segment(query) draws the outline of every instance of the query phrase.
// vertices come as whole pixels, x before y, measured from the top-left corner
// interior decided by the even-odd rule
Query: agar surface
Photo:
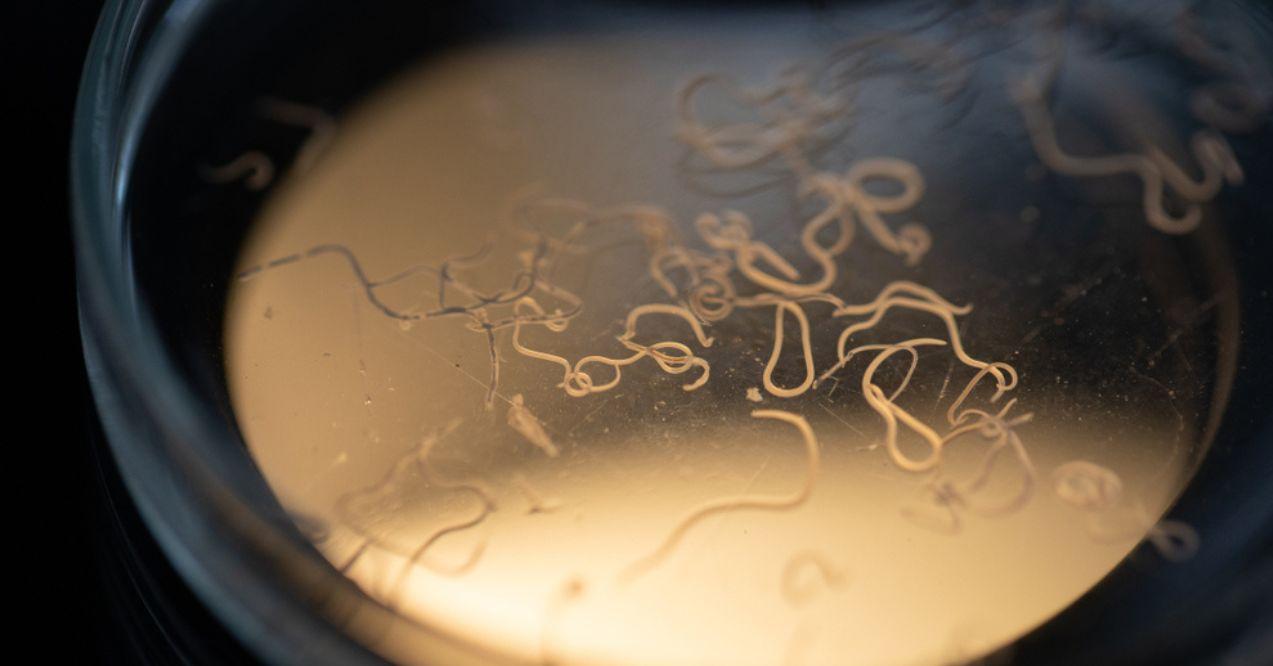
[[[834,171],[819,167],[819,157],[850,129],[854,112],[853,82],[870,67],[859,49],[882,47],[931,78],[931,90],[946,98],[960,94],[970,77],[968,58],[946,58],[954,47],[894,36],[841,49],[813,67],[790,67],[770,82],[751,86],[721,72],[693,76],[677,95],[675,136],[704,171],[774,178],[806,209],[787,223],[800,229],[795,253],[762,239],[777,223],[727,207],[682,218],[650,201],[603,206],[565,197],[515,196],[498,225],[508,233],[490,237],[467,253],[411,266],[374,280],[349,246],[323,244],[239,271],[240,281],[325,258],[340,259],[373,307],[410,333],[415,322],[454,320],[486,342],[490,367],[485,406],[507,402],[506,425],[550,459],[570,458],[572,446],[559,447],[520,395],[500,394],[500,368],[504,362],[555,368],[542,386],[585,401],[624,385],[624,370],[642,364],[677,377],[683,391],[697,391],[712,382],[713,353],[770,350],[744,400],[792,407],[751,411],[753,419],[782,421],[796,429],[804,445],[805,475],[799,486],[785,495],[745,494],[712,498],[687,510],[651,549],[622,568],[617,579],[632,582],[667,561],[693,528],[711,517],[737,511],[797,512],[815,492],[822,462],[819,440],[796,399],[818,391],[825,383],[855,378],[862,402],[877,419],[881,446],[896,469],[927,476],[921,485],[930,502],[903,510],[904,517],[937,531],[958,534],[968,513],[991,518],[1019,511],[1034,497],[1039,474],[1020,433],[1034,415],[1013,412],[1020,375],[1012,363],[969,353],[972,304],[955,304],[932,287],[909,280],[891,280],[867,302],[845,295],[855,238],[864,235],[901,267],[917,267],[935,248],[934,236],[922,225],[892,219],[919,207],[927,189],[920,167],[897,156],[868,155]],[[1256,92],[1260,73],[1224,69],[1195,27],[1183,26],[1181,50],[1229,78],[1194,94],[1191,110],[1211,127],[1194,132],[1189,146],[1201,175],[1197,179],[1156,145],[1118,155],[1080,156],[1063,150],[1046,97],[1051,75],[1037,73],[1009,87],[1031,144],[1042,163],[1059,174],[1083,177],[1135,176],[1141,181],[1143,214],[1151,227],[1169,234],[1187,234],[1202,224],[1203,206],[1243,179],[1242,169],[1223,134],[1250,126],[1269,106]],[[448,535],[478,528],[496,508],[493,492],[478,480],[451,481],[432,468],[428,453],[455,428],[447,428],[404,456],[379,483],[338,501],[338,514],[364,541],[342,568],[347,570],[382,535],[362,527],[353,507],[398,493],[417,474],[427,486],[471,494],[478,502],[473,512],[433,528],[408,552],[394,588],[399,591],[417,564],[439,575],[459,576],[478,566],[487,543],[482,539],[460,563],[442,564],[427,558],[429,548]],[[1054,496],[1086,514],[1093,540],[1144,537],[1169,559],[1184,559],[1198,548],[1197,532],[1176,521],[1153,522],[1135,499],[1126,497],[1119,474],[1088,460],[1074,460],[1052,470]],[[644,275],[661,299],[630,304],[609,336],[574,335],[588,302],[557,275],[596,254],[601,230],[619,230],[644,249]],[[938,354],[962,372],[972,374],[939,418],[927,420],[908,401],[917,367]],[[845,585],[844,573],[811,550],[791,557],[781,575],[782,594],[792,606],[803,606],[818,592],[807,580],[816,575],[827,589]],[[313,132],[294,168],[309,169],[335,130],[329,118],[306,108],[274,101],[264,107],[269,117]],[[204,174],[214,182],[239,181],[260,190],[274,178],[269,156],[252,151]],[[565,581],[546,610],[541,646],[546,664],[558,660],[554,636],[565,608],[584,594],[582,578]],[[418,275],[432,279],[431,308],[393,304],[381,298],[381,289]],[[772,333],[756,323],[740,345],[720,332],[743,311],[769,312],[772,307]],[[981,447],[971,475],[946,470],[942,454],[951,447]],[[551,512],[560,506],[517,475],[512,482],[526,500],[528,514]],[[898,335],[881,342],[892,319],[940,326],[940,336]],[[714,94],[748,119],[725,122],[709,118],[704,100]],[[468,276],[504,269],[504,287],[483,292]],[[812,332],[821,324],[839,331],[833,351],[816,348]],[[496,244],[513,243],[514,266],[495,266]],[[1008,493],[992,493],[991,480],[1006,470],[1016,483]],[[558,352],[584,340],[605,342],[591,353]],[[798,341],[798,363],[783,364],[787,341]],[[1168,193],[1185,204],[1179,215],[1167,211]]]
[[[341,256],[369,301],[387,316],[405,322],[452,317],[467,318],[467,327],[488,339],[491,368],[487,405],[496,397],[500,362],[496,333],[511,327],[511,347],[522,357],[559,366],[563,377],[557,385],[570,397],[581,398],[613,389],[622,382],[622,369],[648,357],[667,374],[700,373],[682,388],[694,391],[710,380],[710,364],[684,342],[668,339],[647,343],[637,342],[641,319],[654,315],[683,320],[699,347],[710,348],[714,341],[704,327],[728,318],[737,308],[773,307],[774,330],[770,356],[761,373],[762,388],[776,398],[800,397],[843,369],[858,353],[877,352],[862,375],[862,395],[884,423],[884,445],[895,465],[910,472],[927,471],[939,465],[941,449],[950,441],[972,430],[995,440],[984,466],[991,466],[1002,449],[1010,449],[1032,475],[1027,454],[1001,416],[967,412],[951,420],[952,433],[943,435],[897,404],[919,362],[918,347],[946,346],[948,341],[929,338],[848,348],[853,336],[875,328],[891,310],[935,315],[946,326],[950,349],[961,362],[979,372],[951,407],[952,415],[982,376],[993,376],[997,389],[992,402],[1017,385],[1016,371],[1010,364],[977,360],[966,352],[955,318],[970,313],[971,306],[956,306],[928,287],[904,280],[890,283],[869,303],[852,305],[829,291],[839,277],[837,258],[849,249],[859,222],[881,247],[902,257],[905,264],[917,264],[932,245],[928,232],[915,224],[893,231],[880,215],[905,211],[921,200],[925,185],[917,167],[899,158],[875,157],[857,161],[842,175],[816,170],[802,149],[835,114],[849,112],[846,104],[811,90],[809,77],[790,71],[768,91],[742,90],[725,77],[699,77],[682,90],[678,137],[720,169],[745,169],[779,158],[797,179],[797,195],[822,199],[825,208],[806,222],[799,238],[807,257],[820,267],[818,279],[801,283],[799,270],[778,251],[753,237],[753,225],[747,214],[734,210],[700,215],[693,226],[712,253],[690,247],[678,240],[671,215],[650,203],[601,208],[566,198],[525,199],[511,205],[505,222],[523,242],[520,268],[513,272],[507,288],[485,294],[464,281],[459,272],[484,265],[491,253],[491,239],[469,254],[448,258],[436,266],[417,264],[382,280],[371,280],[351,250],[341,245],[325,245],[240,271],[239,279],[250,279],[267,270],[326,255]],[[590,354],[576,360],[530,346],[522,339],[526,327],[561,335],[585,306],[578,295],[550,281],[559,261],[588,254],[587,231],[614,224],[635,228],[647,247],[649,276],[673,302],[637,304],[628,311],[622,332],[614,338],[628,355]],[[832,317],[867,317],[844,327],[836,345],[837,362],[818,375],[804,302],[832,305]],[[734,102],[750,108],[767,121],[713,128],[696,118],[693,97],[708,84],[725,85]],[[399,308],[381,301],[376,290],[420,273],[436,279],[436,307],[420,312]],[[508,400],[508,425],[551,458],[559,455],[558,448],[518,394]],[[780,386],[774,379],[786,336],[788,317],[797,323],[804,379],[794,386]],[[751,500],[730,497],[692,512],[649,559],[657,561],[686,528],[702,516],[729,508],[750,506]],[[873,379],[881,365],[901,351],[911,359],[903,381],[887,394]],[[926,442],[930,454],[917,460],[901,452],[899,425]],[[882,180],[900,184],[900,192],[887,196],[868,193],[866,183]],[[544,230],[540,215],[552,216],[566,232],[555,236]],[[810,481],[799,497],[811,493],[817,458],[813,443]],[[792,413],[761,411],[770,418],[800,418]],[[733,275],[742,277],[751,293],[744,296]],[[835,225],[834,241],[825,243],[823,231]],[[468,302],[454,305],[448,294],[460,293]],[[593,365],[606,367],[609,375],[597,379]],[[947,485],[938,497],[952,497],[956,490]],[[556,307],[549,311],[538,298],[549,299]]]

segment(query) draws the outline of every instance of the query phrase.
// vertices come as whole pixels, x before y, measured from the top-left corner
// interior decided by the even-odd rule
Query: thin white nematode
[[[706,518],[716,514],[733,511],[750,510],[790,511],[804,504],[811,495],[820,469],[819,444],[812,429],[804,418],[790,412],[779,410],[756,410],[751,413],[753,418],[778,420],[790,424],[798,430],[804,442],[807,469],[804,481],[798,489],[787,495],[746,495],[725,497],[705,502],[682,517],[661,544],[650,553],[627,566],[620,575],[621,580],[630,581],[651,570],[664,560],[692,527]]]

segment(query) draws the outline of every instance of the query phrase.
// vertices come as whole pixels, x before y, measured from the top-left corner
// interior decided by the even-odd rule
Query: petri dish
[[[159,541],[216,612],[267,659],[431,663],[921,663],[1151,659],[1173,646],[1160,635],[1203,595],[1198,576],[1261,571],[1273,501],[1258,486],[1268,427],[1266,239],[1268,17],[1246,7],[948,7],[902,3],[821,7],[568,3],[538,10],[500,3],[422,8],[302,3],[191,2],[108,6],[86,74],[77,131],[76,195],[86,347],[100,410],[124,474]],[[1255,629],[1232,649],[1247,655],[1268,634]],[[1094,620],[1122,603],[1133,609],[1117,620]]]

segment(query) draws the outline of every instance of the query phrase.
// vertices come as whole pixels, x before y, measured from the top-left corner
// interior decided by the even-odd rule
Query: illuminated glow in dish
[[[1204,446],[1211,395],[1170,389],[1182,380],[1175,360],[1156,359],[1149,369],[1105,342],[1077,345],[1066,318],[1086,321],[1082,293],[1057,274],[1003,259],[1013,251],[970,234],[944,201],[968,174],[924,165],[934,150],[881,107],[901,94],[878,81],[853,79],[858,50],[837,49],[841,35],[810,38],[789,19],[519,42],[465,50],[406,74],[343,118],[338,128],[322,126],[323,151],[289,174],[265,209],[240,261],[227,321],[227,364],[237,420],[266,479],[287,508],[326,527],[316,547],[369,594],[408,617],[491,648],[494,652],[547,663],[930,663],[985,654],[1045,621],[1099,581],[1145,537],[1177,558],[1198,547],[1187,526],[1159,521]],[[1195,184],[1155,153],[1133,158],[1148,191],[1152,172],[1200,207],[1219,191],[1215,170],[1239,168],[1214,143],[1194,143],[1206,171]],[[1193,297],[1153,290],[1143,280],[1111,276],[1102,287],[1133,304]],[[1068,175],[1095,175],[1041,140],[1042,116],[1022,107],[1042,159]],[[258,160],[218,168],[213,181],[267,174]],[[858,150],[844,143],[858,134],[889,139],[889,150]],[[1189,332],[1191,344],[1214,344],[1207,330]],[[951,95],[965,78],[942,73]],[[1112,240],[1115,262],[1132,251]]]

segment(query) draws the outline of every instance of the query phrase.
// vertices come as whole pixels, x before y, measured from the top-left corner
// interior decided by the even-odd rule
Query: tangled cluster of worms
[[[1036,68],[1009,86],[1012,98],[1018,107],[1034,150],[1044,165],[1060,175],[1087,178],[1134,176],[1142,183],[1141,206],[1147,223],[1158,231],[1169,234],[1188,234],[1202,224],[1203,205],[1214,199],[1224,185],[1242,185],[1245,174],[1224,134],[1250,132],[1265,121],[1273,100],[1273,76],[1247,39],[1236,48],[1242,58],[1229,57],[1205,34],[1194,11],[1188,8],[1179,11],[1173,21],[1176,34],[1174,50],[1186,59],[1223,77],[1196,89],[1190,94],[1190,111],[1205,127],[1194,132],[1187,144],[1201,174],[1197,179],[1159,147],[1148,142],[1140,151],[1090,156],[1073,154],[1061,146],[1049,104],[1049,95],[1064,61],[1067,21],[1051,19],[1038,43],[1042,52]],[[1169,192],[1179,203],[1181,212],[1173,214],[1165,205]],[[1068,8],[1066,3],[1057,4],[1055,19],[1064,19]],[[1225,35],[1251,37],[1245,30],[1228,30]]]
[[[1202,221],[1201,205],[1216,197],[1223,184],[1238,185],[1244,181],[1244,174],[1225,138],[1215,130],[1205,129],[1195,132],[1190,141],[1190,148],[1202,172],[1201,178],[1195,179],[1156,146],[1149,146],[1141,153],[1127,153],[1098,156],[1077,156],[1066,152],[1058,143],[1055,128],[1041,92],[1028,82],[1016,88],[1016,97],[1031,140],[1039,157],[1049,168],[1064,175],[1084,177],[1103,177],[1124,174],[1137,176],[1143,183],[1142,207],[1148,224],[1159,231],[1170,234],[1184,234],[1195,230]],[[1185,203],[1183,214],[1174,215],[1166,210],[1164,197],[1168,189]]]
[[[687,81],[675,98],[675,136],[689,152],[685,165],[697,173],[745,174],[788,190],[800,204],[800,219],[758,222],[751,213],[728,207],[681,217],[652,202],[602,206],[564,197],[522,196],[510,203],[500,223],[506,232],[469,252],[373,278],[347,246],[326,243],[240,271],[241,281],[304,260],[330,259],[343,263],[377,311],[409,328],[419,321],[455,320],[484,340],[490,357],[485,406],[505,401],[507,426],[549,459],[566,455],[521,394],[505,397],[500,390],[501,365],[512,362],[552,369],[546,387],[583,401],[623,385],[626,371],[639,366],[656,369],[692,393],[713,382],[711,352],[728,343],[717,331],[744,312],[772,313],[772,328],[754,324],[769,352],[746,399],[776,406],[750,412],[755,421],[779,421],[800,437],[806,467],[803,479],[785,495],[744,494],[710,499],[684,512],[658,543],[622,568],[618,580],[633,581],[666,561],[691,530],[712,516],[739,511],[796,511],[811,499],[820,474],[821,445],[812,425],[789,401],[850,380],[878,422],[880,444],[894,467],[923,476],[927,505],[903,510],[908,519],[941,532],[959,533],[965,515],[1002,516],[1022,509],[1034,495],[1039,474],[1019,432],[1034,416],[1017,408],[1018,369],[1003,359],[985,358],[965,341],[973,305],[954,303],[924,283],[896,279],[864,298],[846,268],[860,236],[907,268],[921,264],[935,245],[927,227],[898,217],[916,210],[925,196],[925,179],[916,163],[891,155],[864,156],[838,172],[819,167],[819,159],[847,130],[854,111],[853,83],[877,62],[865,55],[876,49],[921,68],[930,91],[946,100],[960,93],[970,77],[968,59],[952,57],[950,46],[895,33],[856,40],[812,67],[790,67],[763,85],[749,85],[728,74],[703,74]],[[1062,148],[1047,100],[1048,76],[1031,76],[1011,88],[1031,143],[1041,162],[1057,173],[1079,177],[1136,176],[1143,186],[1142,209],[1149,225],[1168,234],[1187,234],[1201,223],[1203,206],[1226,184],[1241,184],[1244,174],[1222,132],[1238,131],[1270,104],[1254,91],[1262,72],[1224,69],[1226,83],[1197,90],[1190,108],[1209,127],[1196,132],[1189,143],[1202,175],[1196,179],[1158,148],[1105,156],[1078,156]],[[657,298],[629,306],[615,334],[589,353],[573,356],[564,350],[580,340],[569,334],[588,304],[582,295],[558,278],[562,264],[589,260],[600,249],[591,241],[598,230],[620,230],[643,248],[645,272]],[[405,557],[402,579],[417,564],[441,575],[460,575],[479,563],[484,541],[461,563],[439,564],[426,555],[445,536],[477,527],[497,508],[493,492],[478,481],[446,479],[430,466],[429,453],[453,428],[427,437],[377,484],[342,498],[336,510],[366,541],[342,568],[348,568],[378,536],[356,508],[397,494],[408,475],[418,475],[431,487],[472,496],[472,512],[432,529]],[[1171,560],[1186,557],[1197,547],[1197,535],[1172,520],[1153,524],[1142,507],[1125,497],[1121,478],[1109,469],[1080,459],[1054,469],[1052,491],[1058,500],[1090,516],[1094,540],[1143,535]],[[942,353],[968,376],[937,420],[922,419],[904,400],[922,358]],[[797,607],[811,597],[810,571],[828,588],[842,585],[845,573],[821,554],[802,550],[783,573],[782,594]],[[269,158],[250,152],[207,174],[216,181],[244,178],[249,188],[265,187],[274,173]],[[432,307],[400,307],[382,300],[381,289],[420,274],[433,278]],[[494,244],[506,239],[517,243],[504,287],[483,291],[466,277],[475,271],[490,275]],[[268,108],[275,120],[314,127],[321,142],[329,141],[331,124],[304,107],[277,103]],[[1181,47],[1199,62],[1223,70],[1206,41],[1182,18]],[[926,322],[940,335],[879,340],[895,318]],[[979,446],[971,474],[943,467],[946,450]],[[798,247],[776,247],[761,230],[798,226]],[[517,482],[535,514],[557,508],[519,477]],[[830,348],[816,349],[812,331],[829,323],[840,331]],[[554,603],[554,614],[586,588],[573,577]],[[1004,466],[1013,470],[1016,485],[1006,496],[990,479]],[[1185,205],[1174,215],[1165,203],[1169,191]],[[716,120],[709,109],[730,107],[732,120]],[[783,362],[792,341],[799,347],[794,367]],[[317,156],[310,145],[301,150],[307,167]]]

